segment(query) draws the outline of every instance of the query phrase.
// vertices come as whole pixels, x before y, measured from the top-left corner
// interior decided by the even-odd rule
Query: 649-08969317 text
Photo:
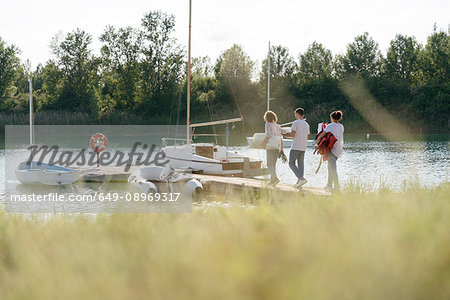
[[[34,193],[26,195],[22,194],[11,194],[9,198],[11,202],[79,202],[93,202],[97,201],[102,202],[114,202],[118,201],[137,202],[143,201],[154,202],[174,202],[179,201],[180,193],[134,193],[128,192],[124,193],[110,192],[102,193],[104,192],[96,192],[92,194],[61,194],[57,193],[39,194]]]

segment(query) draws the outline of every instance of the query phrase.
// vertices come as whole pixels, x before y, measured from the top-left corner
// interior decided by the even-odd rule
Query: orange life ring
[[[106,137],[106,136],[101,133],[97,133],[92,136],[91,136],[89,144],[90,144],[91,149],[98,153],[103,151],[106,150],[106,149],[108,145],[108,141]]]

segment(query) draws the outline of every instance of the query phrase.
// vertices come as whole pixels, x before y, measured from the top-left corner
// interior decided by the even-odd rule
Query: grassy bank
[[[1,214],[0,229],[0,299],[27,299],[31,295],[36,299],[125,299],[130,297],[140,299],[347,299],[445,299],[450,297],[450,203],[448,198],[449,186],[430,190],[410,190],[403,193],[384,192],[367,194],[347,193],[328,198],[311,197],[268,204],[262,201],[252,208],[239,205],[196,210],[191,214],[160,214],[81,216],[57,216],[45,220]]]

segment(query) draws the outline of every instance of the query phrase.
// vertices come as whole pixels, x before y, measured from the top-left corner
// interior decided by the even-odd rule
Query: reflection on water
[[[405,183],[417,183],[423,186],[436,186],[448,180],[449,168],[449,143],[446,135],[420,141],[389,142],[385,140],[372,138],[368,140],[361,136],[346,136],[343,156],[338,159],[338,173],[342,186],[351,182],[357,182],[369,189],[375,189],[381,186],[385,186],[399,191]],[[327,175],[327,166],[325,162],[317,174],[314,174],[319,162],[320,155],[313,155],[313,148],[308,148],[305,155],[305,176],[308,180],[307,185],[320,187],[326,185]],[[296,180],[287,163],[283,163],[279,160],[277,166],[277,172],[282,183],[294,184]],[[79,192],[85,194],[92,193],[100,187],[98,185],[76,184],[75,189],[69,188],[60,189],[60,193],[70,193]],[[246,155],[265,160],[265,150],[250,149],[246,146],[235,146],[230,149]],[[8,190],[13,186],[12,192],[20,194],[32,192],[37,190],[42,191],[48,187],[28,187],[8,180]],[[5,188],[5,165],[4,150],[0,150],[0,191],[3,199]],[[121,192],[122,186],[118,187],[110,186],[101,188]],[[289,155],[289,149],[285,149],[286,155]]]

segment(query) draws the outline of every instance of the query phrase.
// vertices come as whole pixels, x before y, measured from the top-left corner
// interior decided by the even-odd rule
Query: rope
[[[244,118],[240,109],[235,92],[233,86],[230,81],[230,86],[232,91],[234,102],[235,100],[236,106],[237,108],[240,116],[243,120],[242,121],[242,131],[244,132],[245,127]]]
[[[238,103],[237,100],[233,86],[230,81],[230,85],[232,92],[234,101],[235,101],[238,111],[240,115],[240,117],[244,118],[243,117],[243,116]]]
[[[177,136],[177,132],[179,121],[180,112],[181,100],[181,92],[179,92],[178,95],[179,95],[178,98],[177,117],[175,131],[175,137]],[[168,125],[172,125],[172,121],[173,109],[175,100],[175,96],[172,100],[170,113]],[[170,126],[168,126],[167,136],[170,136]]]
[[[210,116],[210,120],[213,121],[212,118],[213,120],[213,114],[211,105],[209,101],[209,95],[207,98],[207,105]],[[213,127],[213,131],[215,136],[215,141],[217,145],[218,143],[218,142],[216,130],[215,125],[211,126]]]

